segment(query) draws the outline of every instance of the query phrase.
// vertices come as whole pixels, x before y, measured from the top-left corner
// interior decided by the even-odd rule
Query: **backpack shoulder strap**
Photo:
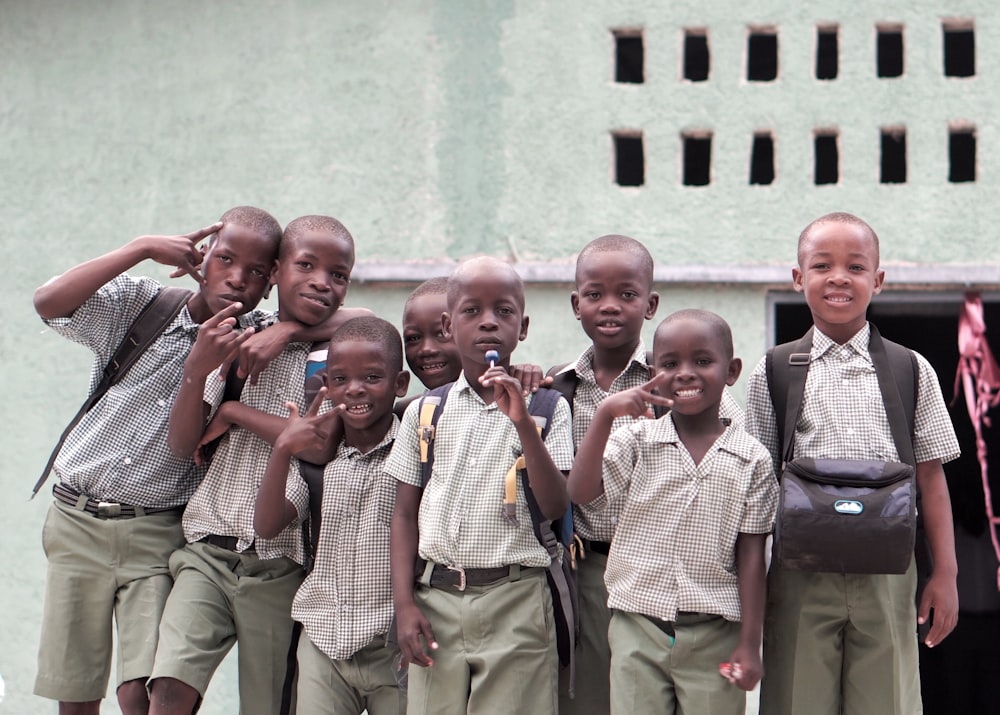
[[[553,378],[553,382],[547,389],[561,394],[566,400],[572,412],[575,395],[579,382],[579,378],[575,369],[566,369],[569,363],[551,368],[549,373]]]
[[[783,461],[790,459],[795,428],[802,403],[805,383],[808,371],[813,332],[812,328],[799,340],[775,346],[768,350],[765,359],[765,368],[768,386],[775,417],[779,441]]]
[[[436,435],[436,425],[443,411],[445,403],[454,383],[450,383],[429,391],[420,398],[418,412],[418,435],[420,447],[421,483],[424,488],[431,477],[434,458],[434,442]]]
[[[121,380],[138,359],[176,317],[192,295],[191,291],[174,286],[162,287],[139,313],[104,369],[101,380],[61,434],[41,475],[33,487],[31,498],[35,496],[44,484],[68,435],[84,416],[112,386]]]
[[[916,467],[913,440],[919,369],[915,356],[912,351],[900,345],[883,339],[875,326],[871,323],[870,332],[869,351],[873,361],[894,443],[901,461]]]

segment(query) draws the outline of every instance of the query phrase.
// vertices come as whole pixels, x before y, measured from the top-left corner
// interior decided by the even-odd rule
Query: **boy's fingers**
[[[325,400],[327,390],[326,386],[321,386],[317,392],[314,398],[310,404],[305,414],[306,417],[313,417],[318,415],[320,407]]]
[[[299,412],[297,404],[292,402],[286,402],[285,404],[287,409],[289,410],[289,415],[288,417],[290,421],[299,418]]]
[[[201,325],[201,329],[218,327],[222,322],[228,318],[233,318],[238,315],[242,309],[242,303],[238,302],[234,302],[227,305],[215,314],[209,318]],[[235,321],[232,321],[231,325],[235,326]]]
[[[191,243],[198,243],[203,239],[218,231],[223,227],[224,223],[220,221],[213,224],[189,233],[184,236],[193,242]]]

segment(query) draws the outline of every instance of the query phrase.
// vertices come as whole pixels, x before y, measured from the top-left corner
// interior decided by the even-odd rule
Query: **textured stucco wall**
[[[48,277],[142,233],[182,232],[210,223],[227,207],[248,202],[266,207],[283,222],[303,213],[328,212],[344,220],[358,238],[359,277],[383,275],[394,282],[357,281],[348,300],[397,320],[410,276],[430,274],[465,254],[484,252],[521,259],[549,277],[569,277],[572,257],[584,242],[605,232],[626,232],[648,243],[663,277],[689,267],[687,283],[661,284],[661,317],[674,308],[698,305],[715,309],[731,321],[748,370],[766,347],[768,284],[786,286],[795,233],[811,218],[836,207],[859,212],[879,229],[887,262],[913,262],[923,284],[953,264],[974,264],[990,285],[1000,285],[1000,245],[992,231],[997,222],[996,75],[1000,16],[988,0],[933,2],[763,2],[713,3],[407,0],[235,0],[228,3],[34,0],[7,0],[0,8],[0,220],[8,297],[0,306],[5,460],[0,473],[0,493],[10,507],[0,536],[0,561],[18,567],[0,584],[0,672],[7,684],[6,712],[51,712],[30,695],[44,565],[39,536],[47,500],[23,501],[53,442],[84,394],[89,354],[46,331],[30,308],[31,291]],[[571,359],[586,344],[569,310],[567,285],[542,282],[529,286],[531,330],[518,358],[546,364]],[[978,74],[962,81],[941,77],[941,17],[975,18]],[[611,130],[642,129],[646,141],[647,185],[623,190],[611,181]],[[750,24],[778,27],[781,77],[766,86],[743,81],[746,30]],[[979,180],[974,184],[947,184],[947,125],[956,119],[975,123],[979,142]],[[910,182],[898,187],[877,184],[878,127],[891,124],[908,126]],[[612,83],[613,27],[644,28],[647,83],[627,86]],[[712,185],[698,188],[680,184],[680,133],[694,129],[714,131]],[[874,77],[874,26],[882,20],[905,24],[907,73],[899,80]],[[819,126],[841,129],[841,183],[835,186],[812,186],[812,131]],[[695,86],[679,80],[684,27],[707,28],[712,55],[711,79]],[[822,21],[840,24],[840,79],[826,84],[812,79],[815,24]],[[746,185],[751,134],[767,128],[777,137],[777,181],[767,188]],[[231,712],[232,668],[218,678],[203,713]],[[139,270],[165,276],[156,265]]]

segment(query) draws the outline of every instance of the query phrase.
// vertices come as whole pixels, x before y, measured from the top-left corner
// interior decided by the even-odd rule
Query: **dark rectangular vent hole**
[[[900,77],[903,73],[903,35],[901,30],[879,30],[877,41],[877,76],[885,78]]]
[[[944,75],[951,77],[970,77],[975,75],[975,35],[973,29],[944,29]]]
[[[644,83],[644,50],[643,39],[641,35],[616,35],[615,76],[615,81],[621,83]]]
[[[815,162],[814,181],[816,185],[835,184],[839,182],[839,154],[836,135],[816,135],[814,142],[814,158]]]
[[[832,80],[837,78],[839,66],[839,52],[838,31],[834,29],[826,29],[817,31],[816,78],[820,80]]]
[[[949,137],[949,181],[955,183],[976,181],[976,138],[973,131],[952,131]]]
[[[685,136],[683,140],[683,184],[690,186],[703,186],[710,184],[711,152],[711,136]]]
[[[618,185],[625,186],[640,186],[644,184],[644,149],[642,136],[614,135],[615,167],[615,180]]]
[[[880,182],[885,184],[892,183],[905,183],[907,179],[906,140],[906,132],[898,131],[884,131],[881,135],[881,159]]]
[[[748,38],[747,80],[752,81],[772,81],[776,79],[778,68],[778,39],[776,34],[770,33],[751,33]]]
[[[774,143],[772,135],[755,135],[753,141],[750,165],[750,184],[767,185],[773,183],[775,177],[774,160]]]
[[[690,81],[697,82],[706,81],[709,75],[710,59],[707,35],[689,33],[685,35],[684,56],[684,78]]]

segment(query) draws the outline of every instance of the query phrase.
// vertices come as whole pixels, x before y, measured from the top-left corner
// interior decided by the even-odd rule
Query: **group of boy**
[[[283,232],[266,212],[245,207],[224,214],[220,223],[181,237],[144,237],[55,278],[36,292],[36,308],[48,323],[96,351],[95,372],[159,285],[118,275],[148,257],[198,276],[200,289],[142,360],[69,438],[54,468],[60,481],[44,533],[49,566],[37,693],[61,701],[61,712],[96,713],[110,669],[112,610],[119,630],[118,698],[123,712],[192,713],[227,650],[239,642],[240,712],[319,712],[744,713],[747,692],[761,682],[761,713],[919,713],[916,624],[934,616],[926,644],[937,645],[956,625],[957,603],[950,506],[941,464],[959,452],[933,369],[922,357],[913,441],[934,570],[917,610],[913,576],[791,572],[766,563],[766,541],[774,526],[781,454],[763,359],[749,379],[746,421],[729,392],[742,372],[727,321],[705,310],[678,310],[658,325],[649,355],[640,334],[658,308],[651,253],[636,240],[614,234],[593,240],[579,253],[571,305],[591,344],[575,362],[548,371],[512,365],[510,356],[529,331],[523,283],[511,265],[489,256],[466,260],[448,277],[421,284],[404,305],[402,338],[387,320],[341,308],[354,264],[354,239],[336,219],[314,215],[294,220]],[[882,286],[878,239],[869,225],[847,213],[814,220],[800,235],[793,286],[805,295],[816,327],[804,410],[796,426],[795,455],[891,457],[895,452],[886,421],[872,429],[868,407],[881,399],[868,351],[867,305]],[[537,523],[569,518],[576,533],[572,557],[581,598],[574,698],[568,669],[560,670],[549,568],[554,557],[538,535]],[[572,388],[541,425],[530,409],[536,388],[569,379]],[[409,388],[402,358],[434,397],[412,399],[399,419],[394,409]],[[320,500],[315,554],[301,527],[310,520],[310,499]],[[253,310],[272,282],[279,289],[277,315]],[[132,518],[104,518],[86,507],[117,502]],[[309,365],[324,362],[322,385],[306,400]],[[310,465],[323,465],[320,496],[304,477]],[[858,379],[845,390],[842,361]],[[163,410],[135,416],[154,399]],[[56,521],[76,529],[56,536]]]

